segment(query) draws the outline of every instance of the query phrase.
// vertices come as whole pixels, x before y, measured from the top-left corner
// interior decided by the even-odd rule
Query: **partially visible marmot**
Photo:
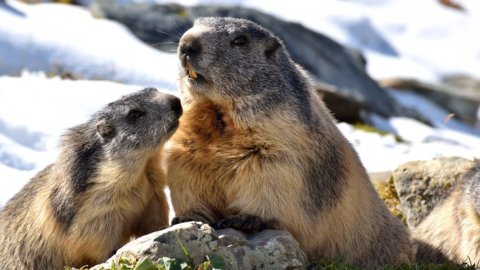
[[[338,129],[332,117],[316,94],[304,71],[292,61],[280,40],[267,30],[250,21],[230,18],[200,18],[181,38],[178,51],[180,62],[180,86],[184,111],[179,128],[167,145],[167,174],[174,208],[177,216],[172,223],[195,220],[211,223],[218,227],[232,227],[246,231],[256,231],[264,225],[275,228],[288,229],[298,241],[309,257],[337,258],[370,269],[389,264],[409,263],[413,258],[409,235],[402,223],[391,215],[376,193],[355,151]]]
[[[417,261],[422,262],[430,262],[441,263],[449,261],[457,263],[469,263],[480,264],[480,161],[477,160],[474,166],[465,174],[464,178],[458,183],[454,191],[425,218],[413,231],[413,235],[418,246],[417,255]]]
[[[179,99],[150,88],[126,96],[108,105],[97,113],[86,123],[72,128],[64,135],[59,158],[40,172],[17,194],[6,204],[0,215],[0,263],[3,269],[62,269],[67,265],[78,267],[96,264],[106,259],[133,236],[140,236],[168,226],[168,204],[163,190],[166,183],[165,176],[159,166],[159,153],[164,143],[176,129],[182,111]]]

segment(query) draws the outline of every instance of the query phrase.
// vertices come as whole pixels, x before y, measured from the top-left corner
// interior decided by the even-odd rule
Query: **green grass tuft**
[[[153,262],[149,257],[143,257],[137,258],[129,256],[121,256],[118,260],[112,261],[111,265],[106,268],[104,266],[99,270],[218,270],[227,269],[223,258],[217,255],[213,254],[209,254],[205,256],[205,261],[197,265],[193,265],[193,264],[180,259],[165,257],[163,257]],[[66,266],[64,270],[73,270],[73,268]],[[90,268],[82,267],[81,270],[87,270]]]
[[[406,224],[406,217],[402,211],[400,207],[400,201],[393,182],[393,177],[390,177],[390,179],[386,181],[374,181],[372,182],[379,196],[385,203],[392,214],[397,217],[401,220]]]
[[[408,265],[396,266],[388,266],[383,269],[386,270],[473,270],[477,269],[477,266],[471,263],[465,263],[460,265],[451,263],[447,264],[441,264],[423,263],[421,264]],[[320,259],[321,260],[312,261],[309,270],[361,270],[361,268],[356,267],[343,263],[339,261],[335,261]]]
[[[197,265],[193,265],[180,259],[164,257],[156,261],[153,261],[147,257],[136,258],[128,257],[123,257],[113,262],[108,268],[101,268],[101,270],[226,270],[228,269],[222,257],[214,254],[205,255],[205,261]],[[457,264],[436,264],[425,263],[421,264],[396,266],[390,266],[383,268],[386,270],[476,270],[477,266],[471,263]],[[334,261],[323,259],[318,259],[310,262],[309,270],[363,270],[360,268],[344,263],[339,260]],[[73,270],[73,268],[66,266],[64,270]],[[82,267],[81,270],[88,270],[88,268]]]

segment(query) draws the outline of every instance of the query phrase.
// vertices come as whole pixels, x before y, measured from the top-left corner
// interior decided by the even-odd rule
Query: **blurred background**
[[[456,156],[472,159],[480,155],[480,12],[480,0],[388,0],[256,1],[244,0],[216,1],[188,0],[175,2],[158,0],[61,0],[57,2],[0,0],[0,205],[4,204],[32,176],[55,159],[60,136],[67,128],[86,121],[93,112],[124,94],[149,86],[177,95],[177,59],[175,55],[177,43],[183,32],[191,26],[194,19],[203,16],[230,16],[250,19],[269,29],[282,39],[294,60],[308,70],[317,90],[339,122],[338,126],[354,146],[372,177],[382,180],[401,164],[407,161]]]

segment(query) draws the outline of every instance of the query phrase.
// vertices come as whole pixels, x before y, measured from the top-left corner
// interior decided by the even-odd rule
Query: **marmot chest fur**
[[[168,205],[163,189],[166,184],[164,173],[160,168],[160,151],[164,143],[177,128],[180,115],[182,111],[179,99],[150,88],[125,96],[118,100],[109,104],[94,115],[88,122],[72,128],[64,135],[60,155],[57,160],[39,173],[17,194],[5,205],[0,214],[0,259],[3,269],[62,269],[65,265],[79,267],[96,264],[104,260],[133,236],[139,236],[168,226]]]

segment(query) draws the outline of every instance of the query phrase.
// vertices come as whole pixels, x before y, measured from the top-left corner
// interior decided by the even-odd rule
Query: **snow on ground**
[[[0,74],[18,74],[24,69],[57,73],[61,73],[65,70],[80,78],[110,80],[130,84],[134,84],[172,89],[176,89],[177,63],[175,55],[162,53],[137,39],[121,24],[111,21],[93,18],[88,10],[80,7],[49,3],[38,5],[29,5],[16,1],[9,1],[4,4],[0,3]]]
[[[339,127],[343,133],[355,147],[368,171],[372,172],[391,171],[403,163],[414,160],[426,160],[439,157],[458,156],[469,159],[480,158],[480,132],[473,128],[453,118],[449,120],[449,112],[422,96],[412,92],[388,90],[389,94],[407,108],[416,109],[432,126],[423,123],[417,120],[403,117],[394,117],[386,119],[374,114],[370,115],[370,120],[378,129],[392,133],[385,135],[360,131],[345,123],[340,123]],[[402,141],[399,143],[393,133]]]
[[[119,24],[104,20],[93,19],[86,10],[79,7],[54,4],[27,5],[10,0],[4,4],[0,3],[0,74],[17,75],[17,77],[0,76],[0,205],[4,204],[30,177],[56,158],[58,138],[67,128],[86,121],[91,114],[107,103],[123,95],[148,85],[175,92],[177,72],[175,55],[159,52],[140,42]],[[468,35],[478,22],[480,9],[472,9],[472,2],[464,1],[470,13],[462,14],[439,7],[431,7],[435,1],[416,1],[415,6],[428,13],[428,21],[418,11],[407,17],[400,7],[406,8],[412,1],[375,0],[351,1],[324,1],[325,5],[298,2],[299,9],[293,9],[282,2],[258,2],[237,0],[232,2],[260,8],[284,18],[298,21],[332,36],[337,40],[363,49],[370,61],[369,70],[374,76],[408,76],[435,81],[442,75],[463,72],[471,74],[479,70],[480,47],[471,42]],[[400,118],[384,119],[372,114],[371,119],[381,128],[397,134],[403,141],[399,143],[394,136],[360,131],[345,123],[340,123],[339,127],[357,150],[368,171],[375,172],[392,170],[406,161],[456,155],[471,158],[479,156],[480,138],[477,131],[453,119],[445,123],[447,112],[414,93],[388,91],[406,106],[415,106],[432,123],[431,127],[412,119]],[[62,72],[62,68],[81,78],[102,80],[62,80],[57,77],[48,78],[43,74],[30,71]],[[304,8],[313,4],[316,8]],[[357,35],[366,32],[367,37]]]

